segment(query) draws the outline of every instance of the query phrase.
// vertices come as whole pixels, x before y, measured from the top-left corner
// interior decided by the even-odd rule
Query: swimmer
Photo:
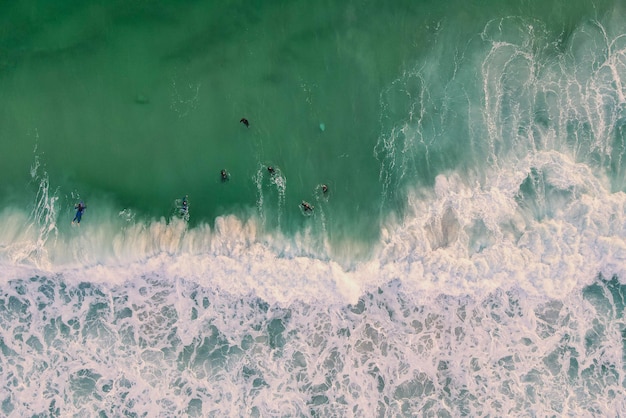
[[[313,210],[313,206],[311,206],[308,202],[304,201],[302,201],[301,205],[303,208],[305,212],[312,212]]]
[[[326,184],[322,184],[321,187],[323,194],[326,194],[328,191],[328,186]]]
[[[79,226],[80,224],[83,213],[87,206],[83,204],[85,203],[81,201],[76,206],[75,204],[76,213],[74,218],[72,221],[72,225],[76,222]]]
[[[268,166],[267,168],[268,172],[272,175],[275,174],[275,170],[272,166]]]
[[[249,122],[246,118],[242,118],[240,121],[240,123],[242,123],[247,127],[249,127]]]
[[[182,205],[180,209],[180,213],[182,217],[188,213],[188,199],[187,201],[188,196],[187,195],[183,198],[182,203]]]
[[[222,169],[221,172],[221,178],[222,182],[225,182],[229,180],[228,174],[226,170],[224,169]]]

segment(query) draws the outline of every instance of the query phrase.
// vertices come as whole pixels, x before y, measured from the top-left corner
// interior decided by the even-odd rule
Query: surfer
[[[249,125],[249,121],[245,118],[241,118],[240,121],[240,123],[243,123],[248,129]]]
[[[86,206],[83,201],[82,201],[75,205],[76,212],[75,216],[72,221],[72,225],[76,222],[79,226],[80,224],[83,213],[86,208]]]
[[[321,187],[323,194],[326,194],[328,191],[328,186],[326,184],[322,184]]]
[[[222,182],[224,182],[228,181],[229,177],[227,171],[224,169],[222,169],[221,172],[221,178]]]
[[[313,210],[313,206],[311,206],[308,202],[304,201],[302,201],[301,206],[302,206],[304,211],[307,212],[312,212]]]
[[[268,166],[267,169],[270,174],[271,175],[275,174],[275,170],[272,166]]]
[[[182,203],[182,205],[180,209],[180,212],[181,216],[185,216],[188,212],[188,204],[187,197],[188,197],[187,195],[183,198]]]

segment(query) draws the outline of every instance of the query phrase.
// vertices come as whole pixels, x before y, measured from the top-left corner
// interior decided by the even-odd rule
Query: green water
[[[378,233],[381,209],[402,211],[402,198],[382,208],[383,196],[402,195],[401,188],[418,185],[431,186],[436,175],[448,169],[471,170],[486,163],[485,151],[467,141],[467,115],[449,116],[472,100],[481,101],[474,70],[459,69],[458,63],[482,48],[479,34],[490,19],[514,14],[544,21],[556,43],[564,41],[581,16],[600,15],[615,5],[615,1],[583,2],[508,1],[477,2],[405,1],[376,2],[365,0],[336,2],[276,1],[197,1],[159,2],[139,0],[106,2],[86,1],[32,1],[0,5],[0,90],[3,96],[0,111],[0,185],[5,199],[20,201],[14,194],[30,181],[29,170],[36,152],[61,196],[77,195],[87,200],[104,199],[114,207],[130,208],[148,217],[168,216],[174,199],[189,194],[193,222],[209,221],[225,213],[248,214],[255,212],[260,194],[254,179],[259,171],[263,176],[263,208],[269,226],[293,232],[310,221],[297,208],[301,200],[316,201],[322,182],[331,186],[329,201],[323,201],[325,229],[336,240],[354,236],[368,240]],[[415,96],[402,96],[409,88],[406,76],[417,68],[430,68],[429,90],[446,98],[431,98],[431,106],[449,105],[445,130],[435,126],[428,148],[417,145],[412,148],[415,170],[401,182],[385,186],[374,150],[380,138],[406,119]],[[286,179],[286,192],[283,201],[264,170],[265,165],[277,166]],[[218,174],[223,167],[232,175],[230,181],[222,184]],[[248,129],[238,122],[244,116],[251,122]]]

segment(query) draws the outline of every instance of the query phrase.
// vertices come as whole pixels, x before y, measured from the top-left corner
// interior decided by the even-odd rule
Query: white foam
[[[455,175],[438,177],[433,195],[426,201],[413,197],[414,211],[405,218],[402,227],[393,226],[382,234],[385,242],[381,256],[385,276],[415,277],[414,283],[417,288],[456,294],[467,292],[473,294],[500,288],[519,286],[531,294],[544,295],[557,299],[572,290],[586,284],[599,273],[607,277],[617,274],[622,277],[625,270],[624,236],[626,236],[626,220],[624,216],[625,195],[620,192],[611,194],[585,165],[575,163],[563,155],[553,152],[536,154],[490,177],[485,185],[469,184]],[[542,172],[547,186],[566,195],[565,201],[546,202],[553,216],[538,220],[521,207],[516,199],[520,194],[520,186],[532,169]]]
[[[330,303],[353,303],[366,290],[399,278],[408,287],[425,294],[482,295],[499,288],[520,288],[528,293],[557,299],[589,283],[597,275],[626,277],[626,219],[624,215],[626,194],[609,192],[589,168],[555,152],[536,153],[491,177],[484,185],[463,180],[454,174],[438,177],[432,194],[412,194],[409,198],[411,210],[400,222],[390,222],[381,230],[381,239],[370,259],[357,262],[349,267],[329,253],[316,253],[308,234],[297,234],[293,237],[263,231],[255,217],[243,221],[234,216],[216,218],[214,229],[204,223],[192,228],[179,219],[129,223],[113,216],[102,219],[86,217],[81,226],[60,231],[56,240],[44,239],[35,231],[46,230],[17,209],[6,209],[0,217],[1,253],[6,278],[19,278],[25,268],[38,268],[41,274],[60,274],[69,279],[119,283],[154,273],[177,279],[183,279],[241,295],[255,294],[267,301],[289,304],[294,301],[326,300]],[[542,173],[544,186],[564,195],[555,200],[543,202],[549,216],[537,220],[520,202],[520,187],[532,170]]]

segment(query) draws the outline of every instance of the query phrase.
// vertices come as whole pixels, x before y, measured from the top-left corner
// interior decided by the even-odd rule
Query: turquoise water
[[[297,206],[302,199],[312,200],[321,183],[332,184],[336,235],[376,235],[381,189],[378,180],[380,165],[372,152],[380,133],[381,93],[402,71],[415,65],[414,47],[435,36],[424,28],[415,33],[412,22],[422,9],[399,5],[384,9],[358,4],[345,6],[321,5],[311,8],[296,2],[276,2],[262,7],[234,1],[222,6],[194,3],[175,5],[136,2],[129,6],[48,6],[13,12],[20,17],[11,23],[18,28],[5,42],[8,55],[2,88],[9,103],[3,126],[16,148],[3,166],[7,176],[24,176],[35,144],[45,160],[47,172],[63,190],[76,190],[87,199],[107,193],[116,203],[150,216],[167,216],[172,199],[188,193],[194,209],[191,222],[211,221],[215,216],[231,213],[244,214],[258,202],[258,189],[253,180],[262,165],[278,166],[289,185],[283,201],[265,199],[263,208],[272,227],[281,227],[291,232],[303,225]],[[219,171],[224,168],[232,175],[226,188],[219,180]],[[238,121],[244,116],[252,122],[248,130]],[[280,211],[282,225],[276,225]]]
[[[385,2],[356,1],[307,3],[300,1],[159,2],[138,0],[114,2],[36,1],[0,5],[0,345],[0,408],[5,416],[607,416],[626,414],[624,291],[626,273],[625,146],[626,9],[618,2]],[[71,224],[76,202],[88,204],[80,226]],[[190,201],[188,215],[180,216],[179,209],[184,196]],[[302,200],[314,206],[311,213],[301,209]]]

